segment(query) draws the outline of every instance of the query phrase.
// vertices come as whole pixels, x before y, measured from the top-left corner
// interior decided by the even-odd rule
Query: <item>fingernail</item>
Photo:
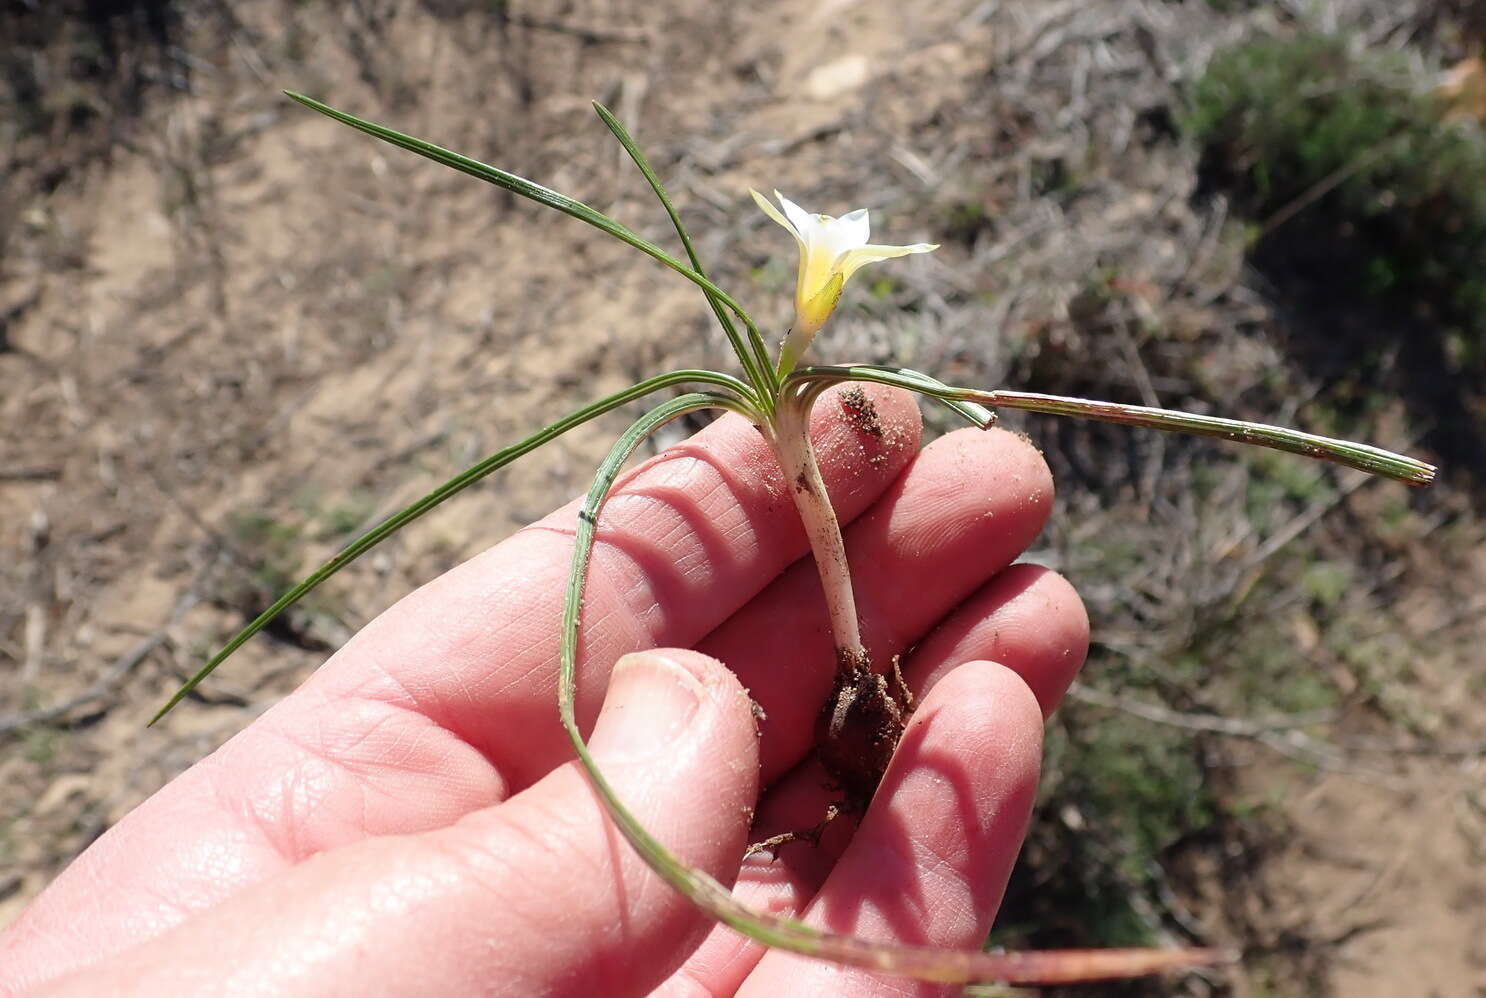
[[[592,739],[593,751],[610,756],[644,757],[662,752],[687,728],[697,711],[702,691],[701,683],[690,671],[662,654],[654,652],[628,654],[619,660],[612,670],[606,699]]]

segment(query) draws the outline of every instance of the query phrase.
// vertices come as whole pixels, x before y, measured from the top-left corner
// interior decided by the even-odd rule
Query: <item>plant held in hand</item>
[[[637,821],[593,762],[575,717],[575,679],[585,582],[602,508],[625,460],[657,428],[686,413],[715,408],[743,414],[769,443],[794,497],[820,575],[836,652],[837,673],[816,725],[816,752],[843,796],[840,811],[859,815],[876,789],[913,705],[894,662],[872,662],[862,641],[845,545],[807,431],[811,409],[824,390],[847,381],[902,387],[931,399],[977,426],[989,426],[998,408],[1017,408],[1254,443],[1336,462],[1415,485],[1429,485],[1435,470],[1422,462],[1381,449],[1277,427],[1152,408],[1021,392],[954,387],[918,370],[866,365],[804,365],[814,338],[829,320],[851,275],[865,264],[936,249],[931,245],[871,245],[868,213],[859,209],[837,218],[805,211],[776,193],[778,207],[754,191],[758,206],[793,235],[800,249],[794,323],[775,358],[750,315],[706,274],[674,206],[653,170],[624,127],[601,105],[595,110],[636,163],[663,205],[685,250],[686,261],[674,257],[601,212],[547,188],[434,145],[346,114],[299,94],[290,97],[353,128],[578,218],[640,250],[699,287],[738,359],[744,377],[708,370],[681,370],[655,376],[593,403],[485,459],[367,532],[275,602],[237,635],[171,698],[154,720],[174,707],[241,645],[291,605],[380,541],[480,479],[590,419],[648,395],[682,385],[701,386],[652,408],[620,437],[602,462],[580,511],[563,612],[558,704],[561,721],[596,793],[621,833],[657,874],[711,916],[765,945],[883,972],[940,982],[1060,983],[1126,977],[1215,962],[1221,957],[1208,950],[1091,950],[1004,954],[889,945],[819,931],[801,922],[750,911],[714,878],[681,862]],[[871,402],[859,389],[843,392],[842,403],[859,431],[880,435],[883,431]],[[775,850],[792,836],[785,834],[759,846]]]

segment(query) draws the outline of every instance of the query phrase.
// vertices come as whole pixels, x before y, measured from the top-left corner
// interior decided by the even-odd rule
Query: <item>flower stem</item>
[[[820,577],[839,663],[866,663],[866,654],[861,638],[846,550],[839,523],[831,503],[808,432],[810,410],[825,385],[818,382],[800,386],[782,396],[767,435],[783,471],[805,529]]]

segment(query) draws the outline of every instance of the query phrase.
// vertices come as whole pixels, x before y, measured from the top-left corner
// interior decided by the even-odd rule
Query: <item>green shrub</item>
[[[1438,329],[1462,364],[1479,365],[1486,357],[1486,141],[1477,122],[1451,114],[1443,99],[1420,89],[1406,64],[1394,54],[1357,50],[1341,37],[1307,34],[1245,43],[1217,55],[1194,88],[1182,123],[1201,148],[1204,184],[1230,192],[1238,208],[1258,221],[1256,253],[1268,252],[1313,280],[1333,282],[1340,293],[1363,295],[1404,309],[1407,317]]]

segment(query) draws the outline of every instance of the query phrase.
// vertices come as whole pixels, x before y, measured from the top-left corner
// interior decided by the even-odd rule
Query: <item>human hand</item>
[[[296,692],[130,814],[82,855],[0,940],[0,994],[47,985],[57,994],[463,994],[903,994],[910,985],[766,950],[703,917],[650,872],[609,825],[556,721],[555,684],[561,598],[571,551],[575,503],[432,582],[374,620]],[[748,841],[817,823],[832,797],[808,757],[817,710],[829,691],[835,658],[820,592],[797,515],[765,441],[731,415],[627,475],[604,511],[584,608],[577,704],[599,765],[640,820],[683,860],[730,884],[747,905],[864,937],[964,948],[983,940],[1022,837],[1037,778],[1042,717],[1054,707],[1085,655],[1088,626],[1076,594],[1051,571],[1010,565],[1041,528],[1052,500],[1048,472],[1033,448],[1007,432],[958,431],[918,452],[918,412],[906,394],[870,389],[888,433],[873,438],[846,423],[831,392],[819,402],[811,431],[847,540],[867,647],[879,664],[904,650],[904,673],[921,700],[872,809],[859,826],[835,820],[818,846],[786,845],[778,858],[738,862]],[[756,737],[749,695],[766,714]]]

